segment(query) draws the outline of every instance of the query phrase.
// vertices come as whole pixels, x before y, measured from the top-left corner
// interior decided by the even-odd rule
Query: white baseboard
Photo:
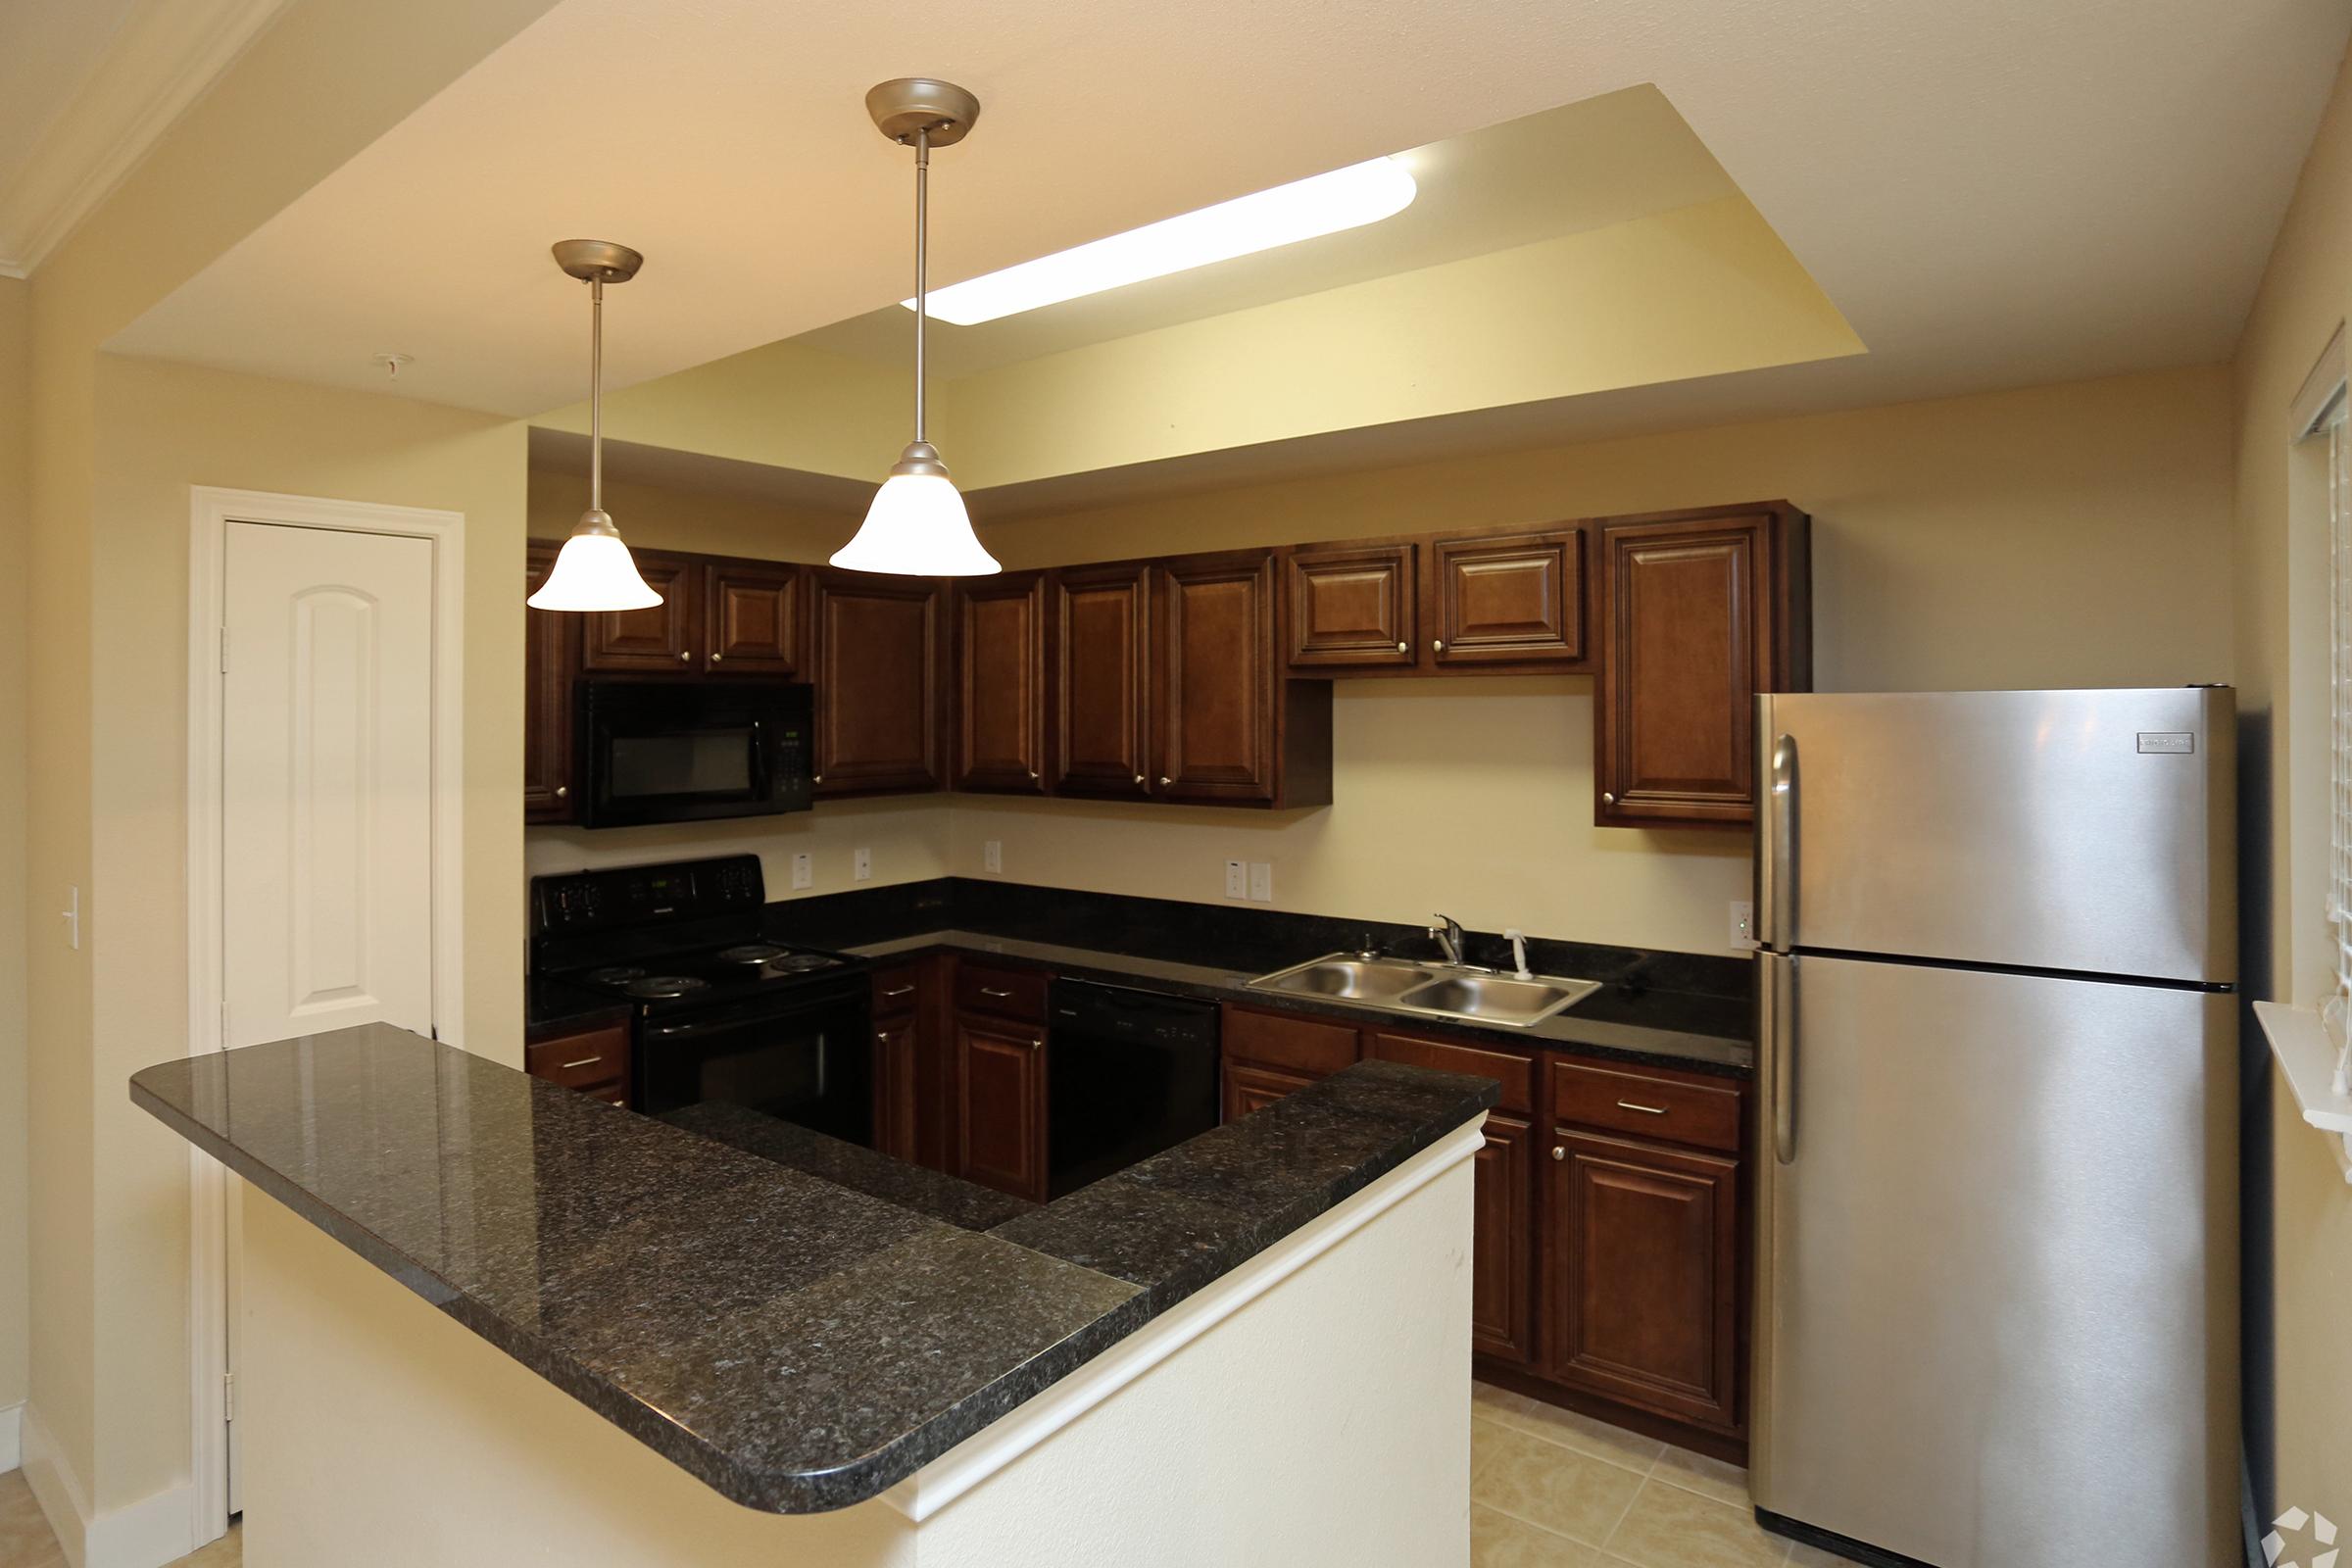
[[[21,1407],[22,1464],[27,1483],[57,1538],[70,1568],[163,1568],[193,1551],[193,1488],[180,1482],[138,1501],[101,1515],[93,1514],[85,1488],[28,1404]]]
[[[22,1463],[21,1427],[24,1405],[20,1402],[0,1409],[0,1473],[18,1469]]]

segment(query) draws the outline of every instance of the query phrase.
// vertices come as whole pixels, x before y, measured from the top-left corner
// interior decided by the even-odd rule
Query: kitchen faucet
[[[1433,914],[1434,923],[1428,929],[1428,933],[1439,946],[1445,962],[1452,966],[1463,966],[1463,931],[1458,921],[1447,915]]]

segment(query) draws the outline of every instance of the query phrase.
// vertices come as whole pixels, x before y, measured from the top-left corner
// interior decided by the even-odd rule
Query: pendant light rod
[[[927,194],[929,166],[930,126],[919,127],[915,134],[915,356],[914,378],[914,439],[917,444],[926,442],[927,332]]]
[[[601,416],[602,350],[602,316],[604,305],[604,278],[598,275],[590,278],[592,306],[591,381],[591,450],[589,510],[602,513],[602,438]]]

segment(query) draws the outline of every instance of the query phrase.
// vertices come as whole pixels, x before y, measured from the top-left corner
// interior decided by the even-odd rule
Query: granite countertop
[[[1491,1081],[1375,1061],[1360,1064],[1046,1206],[1007,1203],[1002,1218],[966,1186],[862,1152],[713,1119],[715,1138],[628,1112],[384,1024],[161,1063],[131,1078],[132,1101],[439,1309],[733,1500],[775,1513],[822,1512],[873,1497],[1199,1290],[1481,1114],[1496,1097]]]
[[[1526,1028],[1422,1016],[1319,998],[1250,989],[1247,982],[1335,950],[1324,944],[1303,952],[1270,951],[1258,966],[1245,969],[1132,954],[1121,954],[960,929],[942,929],[860,944],[843,951],[876,960],[946,951],[1038,964],[1071,976],[1130,984],[1143,981],[1176,994],[1323,1015],[1354,1022],[1379,1022],[1413,1033],[1500,1042],[1590,1056],[1732,1076],[1751,1076],[1754,1058],[1748,1004],[1742,1000],[1613,982],[1561,1012]]]

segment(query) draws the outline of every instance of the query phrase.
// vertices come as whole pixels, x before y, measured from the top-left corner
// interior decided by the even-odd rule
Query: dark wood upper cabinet
[[[571,612],[526,609],[524,761],[524,805],[526,823],[558,823],[572,820],[573,683],[578,662],[579,614]],[[561,545],[531,541],[526,548],[526,598],[544,583]]]
[[[1152,693],[1154,742],[1153,794],[1159,799],[1187,803],[1293,807],[1323,805],[1331,801],[1331,688],[1328,682],[1286,679],[1279,668],[1274,558],[1268,553],[1246,552],[1162,560],[1158,564]]]
[[[1738,1163],[1733,1157],[1562,1130],[1555,1139],[1545,1223],[1550,1267],[1549,1373],[1562,1382],[1642,1409],[1730,1433],[1741,1429],[1739,1396]]]
[[[956,685],[953,788],[969,791],[1043,794],[1049,775],[1047,579],[1040,571],[961,581],[955,593]]]
[[[1424,629],[1433,667],[1574,667],[1585,662],[1582,528],[1571,525],[1522,533],[1441,536],[1431,542]]]
[[[821,795],[939,790],[944,787],[941,625],[945,586],[942,581],[823,569],[815,572],[810,599],[814,685],[814,788]]]
[[[1152,618],[1150,564],[1131,563],[1067,568],[1053,574],[1052,605],[1054,748],[1050,773],[1057,793],[1138,799],[1150,794]]]
[[[1595,710],[1596,820],[1605,826],[1673,823],[1745,825],[1754,815],[1753,695],[1761,691],[1803,689],[1810,685],[1807,520],[1789,508],[1774,507],[1730,514],[1719,511],[1610,520],[1600,529],[1602,674]]]
[[[1306,546],[1289,552],[1284,564],[1286,660],[1291,669],[1303,672],[1348,670],[1410,669],[1419,664],[1417,545],[1409,542],[1380,545]]]
[[[639,571],[648,585],[662,596],[662,603],[643,610],[592,613],[583,616],[581,666],[589,671],[682,673],[700,669],[705,649],[703,605],[704,564],[700,558],[641,550],[632,553]]]
[[[707,564],[704,583],[706,665],[714,673],[754,674],[775,678],[798,676],[804,664],[802,619],[803,567],[787,564],[720,560]]]
[[[958,1013],[954,1024],[960,1087],[957,1132],[957,1174],[1001,1191],[1041,1203],[1047,1199],[1047,1053],[1044,1033],[1038,1026],[1017,1024],[978,1014]]]

